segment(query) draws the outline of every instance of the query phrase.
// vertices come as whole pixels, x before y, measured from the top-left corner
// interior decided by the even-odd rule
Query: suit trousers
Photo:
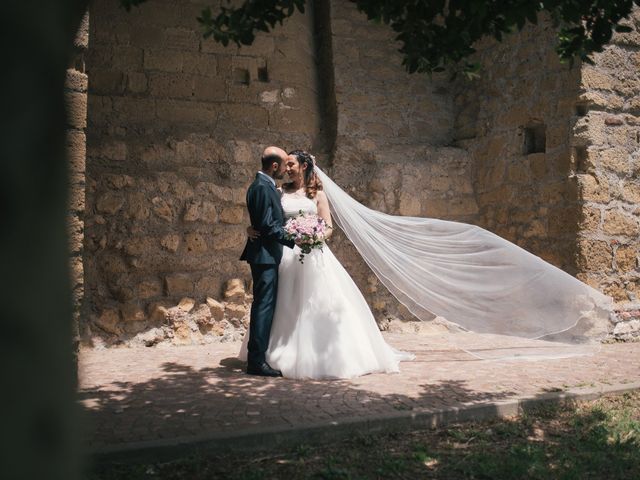
[[[271,328],[277,298],[278,280],[278,271],[279,265],[275,264],[250,264],[253,281],[253,300],[251,308],[250,319],[248,349],[248,364],[256,366],[265,361],[265,353],[268,347]]]

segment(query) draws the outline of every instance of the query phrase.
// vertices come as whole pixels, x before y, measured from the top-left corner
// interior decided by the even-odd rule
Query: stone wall
[[[580,68],[561,64],[553,49],[556,31],[544,20],[539,26],[527,25],[520,34],[506,37],[502,43],[487,39],[478,45],[477,59],[483,66],[479,79],[460,82],[455,98],[456,112],[455,132],[457,144],[466,148],[474,158],[474,186],[480,211],[480,225],[517,244],[572,274],[576,273],[575,248],[580,206],[575,183],[571,177],[571,153],[570,142],[579,90]]]
[[[575,173],[583,206],[578,245],[580,278],[613,297],[621,310],[613,333],[616,338],[628,338],[640,335],[640,273],[638,269],[640,200],[640,11],[636,9],[629,25],[635,28],[630,34],[616,34],[611,44],[594,56],[595,64],[582,67],[580,117],[574,131],[573,147],[575,162]]]
[[[298,14],[272,35],[259,37],[251,48],[223,47],[212,40],[202,40],[196,17],[209,2],[186,2],[170,0],[150,2],[128,14],[110,0],[92,2],[90,44],[87,66],[89,77],[89,132],[87,144],[86,303],[84,337],[95,342],[132,341],[144,334],[143,342],[152,343],[175,334],[177,343],[190,343],[211,335],[212,325],[202,330],[191,320],[182,322],[184,328],[167,328],[167,323],[175,323],[169,311],[185,297],[194,299],[194,313],[208,299],[225,301],[228,280],[238,279],[243,289],[251,278],[246,264],[237,261],[244,244],[248,217],[244,203],[245,191],[259,167],[259,152],[269,144],[310,148],[318,131],[316,79],[311,17]],[[234,295],[225,321],[244,316],[245,296]],[[214,326],[217,334],[231,325]],[[213,317],[200,323],[219,321]],[[237,280],[228,288],[235,290]]]
[[[84,256],[84,288],[83,337],[92,345],[124,343],[152,345],[163,341],[184,344],[236,337],[247,321],[250,281],[249,268],[237,260],[243,247],[248,217],[244,203],[245,190],[258,168],[260,151],[267,145],[310,149],[337,183],[365,205],[392,214],[426,216],[478,224],[514,242],[616,297],[617,301],[635,300],[637,235],[635,165],[638,156],[635,94],[637,89],[636,34],[624,36],[597,58],[596,68],[560,65],[553,48],[555,33],[546,21],[502,42],[484,41],[478,45],[478,59],[485,67],[479,80],[451,83],[447,77],[406,74],[392,32],[385,26],[371,24],[349,1],[314,2],[305,15],[298,14],[269,35],[259,35],[253,47],[225,47],[202,38],[195,18],[210,1],[157,0],[127,14],[110,0],[93,1],[87,69],[89,76],[85,227]],[[395,318],[408,319],[412,316],[392,298],[338,230],[329,244],[366,296],[382,329]],[[638,321],[629,302],[621,330]]]

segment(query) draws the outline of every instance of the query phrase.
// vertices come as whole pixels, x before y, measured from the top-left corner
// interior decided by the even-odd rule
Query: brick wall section
[[[192,324],[171,330],[165,307],[175,306],[182,297],[194,298],[196,311],[207,297],[223,301],[226,281],[236,278],[248,283],[250,276],[247,265],[237,261],[244,244],[248,217],[244,203],[245,191],[259,167],[259,154],[266,145],[309,148],[318,130],[316,79],[311,21],[309,16],[295,16],[271,36],[262,36],[249,48],[225,47],[202,38],[195,18],[209,2],[156,1],[126,14],[115,1],[103,0],[92,3],[91,46],[87,62],[89,77],[89,121],[87,187],[86,259],[87,309],[84,337],[101,343],[101,338],[126,340],[152,329],[148,343],[165,336],[179,336],[178,343],[200,342],[205,334]],[[226,311],[234,321],[247,315],[243,292]],[[225,330],[218,325],[216,335]]]
[[[69,66],[66,77],[65,94],[67,113],[67,146],[70,163],[69,172],[69,210],[68,223],[70,244],[71,280],[75,330],[78,334],[84,295],[84,229],[85,195],[86,139],[87,113],[87,76],[85,72],[84,60],[88,44],[89,23],[86,15],[79,30],[74,46],[76,51],[73,64]]]
[[[640,244],[640,180],[640,10],[636,9],[629,25],[635,28],[630,34],[617,34],[611,44],[594,57],[595,65],[583,65],[581,81],[582,99],[581,115],[574,132],[575,171],[580,195],[584,203],[578,244],[579,256],[580,278],[612,296],[617,301],[621,312],[613,334],[618,338],[628,338],[640,335],[640,272],[638,268],[638,256]]]
[[[574,123],[580,76],[579,66],[572,69],[560,63],[554,51],[555,32],[546,21],[537,26],[527,25],[520,35],[507,36],[501,44],[490,40],[479,42],[477,57],[484,67],[478,80],[460,82],[455,99],[456,111],[455,132],[457,144],[468,150],[474,161],[474,183],[480,214],[480,225],[515,243],[571,273],[576,274],[575,248],[580,206],[575,182],[572,178],[570,139]],[[544,151],[528,153],[525,147],[527,128],[545,133]]]

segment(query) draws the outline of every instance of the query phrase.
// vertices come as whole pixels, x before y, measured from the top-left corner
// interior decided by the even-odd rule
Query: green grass
[[[330,445],[315,446],[304,444],[292,449],[265,453],[241,453],[225,455],[192,457],[161,464],[113,466],[88,474],[89,480],[109,480],[166,479],[170,480],[237,479],[253,480],[264,479],[439,479],[553,479],[572,480],[599,479],[616,480],[640,478],[640,392],[607,397],[589,403],[564,406],[545,406],[530,410],[513,419],[451,425],[443,428],[382,435],[361,435]]]

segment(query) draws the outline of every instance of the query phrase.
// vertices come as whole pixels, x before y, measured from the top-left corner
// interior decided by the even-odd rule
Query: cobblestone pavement
[[[487,339],[466,334],[438,335],[384,334],[393,347],[415,353],[416,360],[402,363],[400,374],[373,374],[350,380],[306,381],[248,376],[242,372],[243,364],[235,358],[240,344],[233,343],[164,348],[91,350],[82,351],[80,358],[80,402],[85,413],[87,446],[94,451],[140,442],[188,438],[208,434],[232,434],[280,427],[293,428],[350,419],[378,417],[400,411],[421,411],[505,401],[576,387],[593,387],[636,382],[640,379],[640,343],[604,345],[595,355],[563,359],[532,361],[503,360],[499,361],[480,360],[454,347],[481,349],[488,344],[508,352],[513,346],[511,339]]]

